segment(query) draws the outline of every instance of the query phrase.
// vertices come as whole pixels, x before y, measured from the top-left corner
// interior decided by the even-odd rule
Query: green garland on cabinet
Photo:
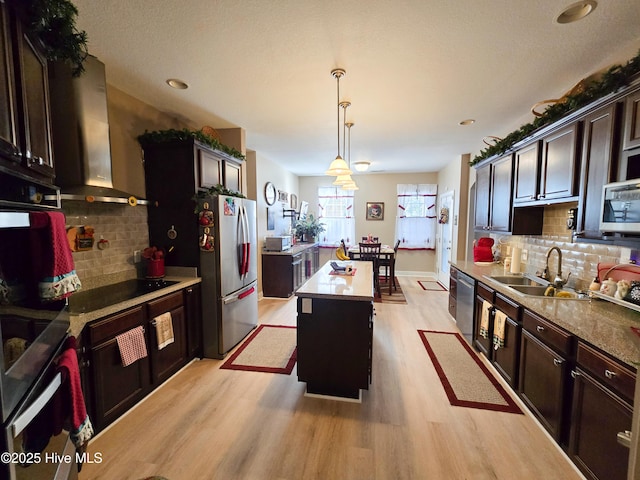
[[[83,63],[88,54],[87,43],[87,33],[76,28],[76,19],[78,11],[74,4],[67,0],[30,0],[22,2],[13,2],[20,10],[30,35],[40,40],[46,58],[50,61],[63,61],[72,67],[72,76],[79,77],[84,71]]]
[[[227,146],[223,144],[216,139],[198,130],[190,130],[185,128],[180,130],[176,129],[161,130],[149,132],[145,130],[144,134],[138,136],[137,139],[142,147],[146,145],[169,142],[190,140],[188,139],[194,139],[204,144],[228,154],[229,155],[244,161],[245,157],[242,153],[235,149]]]
[[[606,95],[612,93],[629,84],[633,76],[640,72],[640,50],[637,55],[624,65],[616,65],[607,70],[602,76],[600,80],[592,83],[580,93],[566,96],[563,100],[547,108],[541,116],[537,118],[531,123],[524,125],[501,140],[483,150],[469,162],[472,166],[487,158],[505,153],[516,143],[528,137],[536,130],[559,120],[572,111],[581,108]]]

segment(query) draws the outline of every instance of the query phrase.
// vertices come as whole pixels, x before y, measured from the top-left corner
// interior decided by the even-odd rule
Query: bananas
[[[346,255],[342,247],[338,247],[335,252],[336,257],[340,260],[348,260],[350,259],[348,255]]]

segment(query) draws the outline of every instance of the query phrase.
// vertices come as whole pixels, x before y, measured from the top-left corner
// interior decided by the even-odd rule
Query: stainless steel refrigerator
[[[198,213],[200,262],[199,269],[202,280],[201,288],[202,294],[203,350],[204,356],[210,358],[222,358],[252,330],[257,326],[258,317],[257,296],[257,264],[256,201],[229,196],[220,195],[200,199]]]

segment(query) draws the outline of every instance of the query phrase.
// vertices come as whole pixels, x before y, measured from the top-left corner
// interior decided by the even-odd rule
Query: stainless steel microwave
[[[604,185],[602,198],[600,222],[600,230],[607,232],[636,233],[640,233],[640,178],[621,182],[611,183]]]
[[[269,236],[265,238],[265,250],[270,251],[285,251],[291,248],[292,244],[292,240],[291,236]]]

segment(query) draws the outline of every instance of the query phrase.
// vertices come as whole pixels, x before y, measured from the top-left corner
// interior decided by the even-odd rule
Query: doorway
[[[445,288],[449,289],[449,278],[450,262],[452,257],[453,239],[454,200],[454,191],[448,191],[438,196],[438,229],[439,231],[436,256],[437,260],[437,266],[436,270],[438,282],[442,284]]]

